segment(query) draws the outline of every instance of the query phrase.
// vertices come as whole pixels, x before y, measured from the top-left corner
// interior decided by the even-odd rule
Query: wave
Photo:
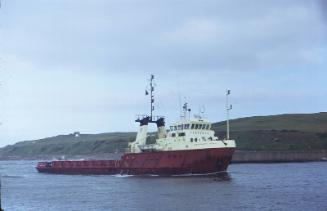
[[[111,176],[120,178],[133,177],[137,175],[126,175],[118,174],[114,174],[116,175],[111,175]]]

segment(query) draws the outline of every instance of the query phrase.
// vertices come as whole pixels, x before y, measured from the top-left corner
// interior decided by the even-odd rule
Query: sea
[[[113,210],[147,210],[151,211],[162,210],[243,210],[327,210],[327,162],[291,163],[257,164],[233,164],[229,166],[228,173],[223,173],[212,177],[183,175],[185,176],[160,177],[155,175],[145,176],[139,176],[103,175],[99,176],[85,175],[57,175],[38,173],[35,168],[37,161],[0,161],[0,168],[2,187],[2,208],[6,211],[48,211]]]

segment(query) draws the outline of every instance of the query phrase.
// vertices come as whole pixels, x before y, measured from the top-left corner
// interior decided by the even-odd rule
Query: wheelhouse
[[[170,126],[170,132],[174,131],[189,130],[211,130],[211,124],[207,122],[191,122],[187,123],[183,123],[175,125]]]

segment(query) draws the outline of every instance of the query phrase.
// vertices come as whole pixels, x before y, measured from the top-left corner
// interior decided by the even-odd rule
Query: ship
[[[235,141],[229,138],[229,111],[233,108],[228,102],[228,95],[230,95],[230,90],[226,90],[226,99],[227,125],[225,138],[220,138],[216,136],[211,123],[203,118],[203,115],[195,115],[191,119],[191,110],[186,103],[182,106],[180,120],[173,124],[167,130],[165,126],[165,117],[153,115],[154,109],[154,77],[152,74],[150,78],[149,90],[146,90],[146,95],[150,95],[150,115],[137,115],[135,122],[139,123],[139,128],[134,141],[130,143],[126,153],[123,154],[120,159],[104,160],[57,160],[42,162],[38,162],[36,167],[37,171],[43,173],[66,174],[103,174],[112,175],[116,174],[125,175],[157,175],[161,176],[182,175],[208,175],[215,174],[219,172],[226,172],[231,160],[236,146]],[[148,128],[149,124],[155,124],[157,128],[155,135],[155,142],[150,144],[146,142],[149,136]]]

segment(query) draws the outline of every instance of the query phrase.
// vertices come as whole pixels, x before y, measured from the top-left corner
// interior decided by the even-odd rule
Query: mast
[[[226,121],[226,137],[227,135],[226,139],[229,140],[230,135],[229,137],[230,130],[229,125],[229,113],[231,109],[232,111],[232,105],[229,104],[229,96],[231,92],[231,90],[226,90],[226,118],[227,116]]]
[[[145,90],[145,95],[150,95],[150,115],[137,115],[135,122],[140,122],[142,119],[147,118],[149,123],[156,123],[157,120],[161,118],[165,118],[162,116],[154,116],[154,88],[156,85],[154,81],[154,76],[155,75],[151,74],[150,81],[150,88],[147,87]]]
[[[186,101],[183,106],[183,118],[186,119],[187,117],[188,104]]]
[[[155,75],[151,74],[150,81],[150,89],[148,89],[148,86],[145,90],[145,95],[150,95],[150,115],[146,114],[142,115],[136,115],[136,119],[135,122],[140,122],[140,124],[142,120],[147,119],[147,123],[157,123],[158,120],[162,118],[163,119],[165,118],[162,116],[154,116],[154,88],[156,85],[154,81],[154,76]],[[162,119],[161,121],[163,121]]]
[[[150,110],[150,118],[151,122],[153,120],[152,116],[153,118],[154,104],[153,106],[154,100],[154,94],[153,96],[154,88],[154,83],[153,85],[154,76],[155,75],[151,74],[150,83],[150,107],[151,105]]]

